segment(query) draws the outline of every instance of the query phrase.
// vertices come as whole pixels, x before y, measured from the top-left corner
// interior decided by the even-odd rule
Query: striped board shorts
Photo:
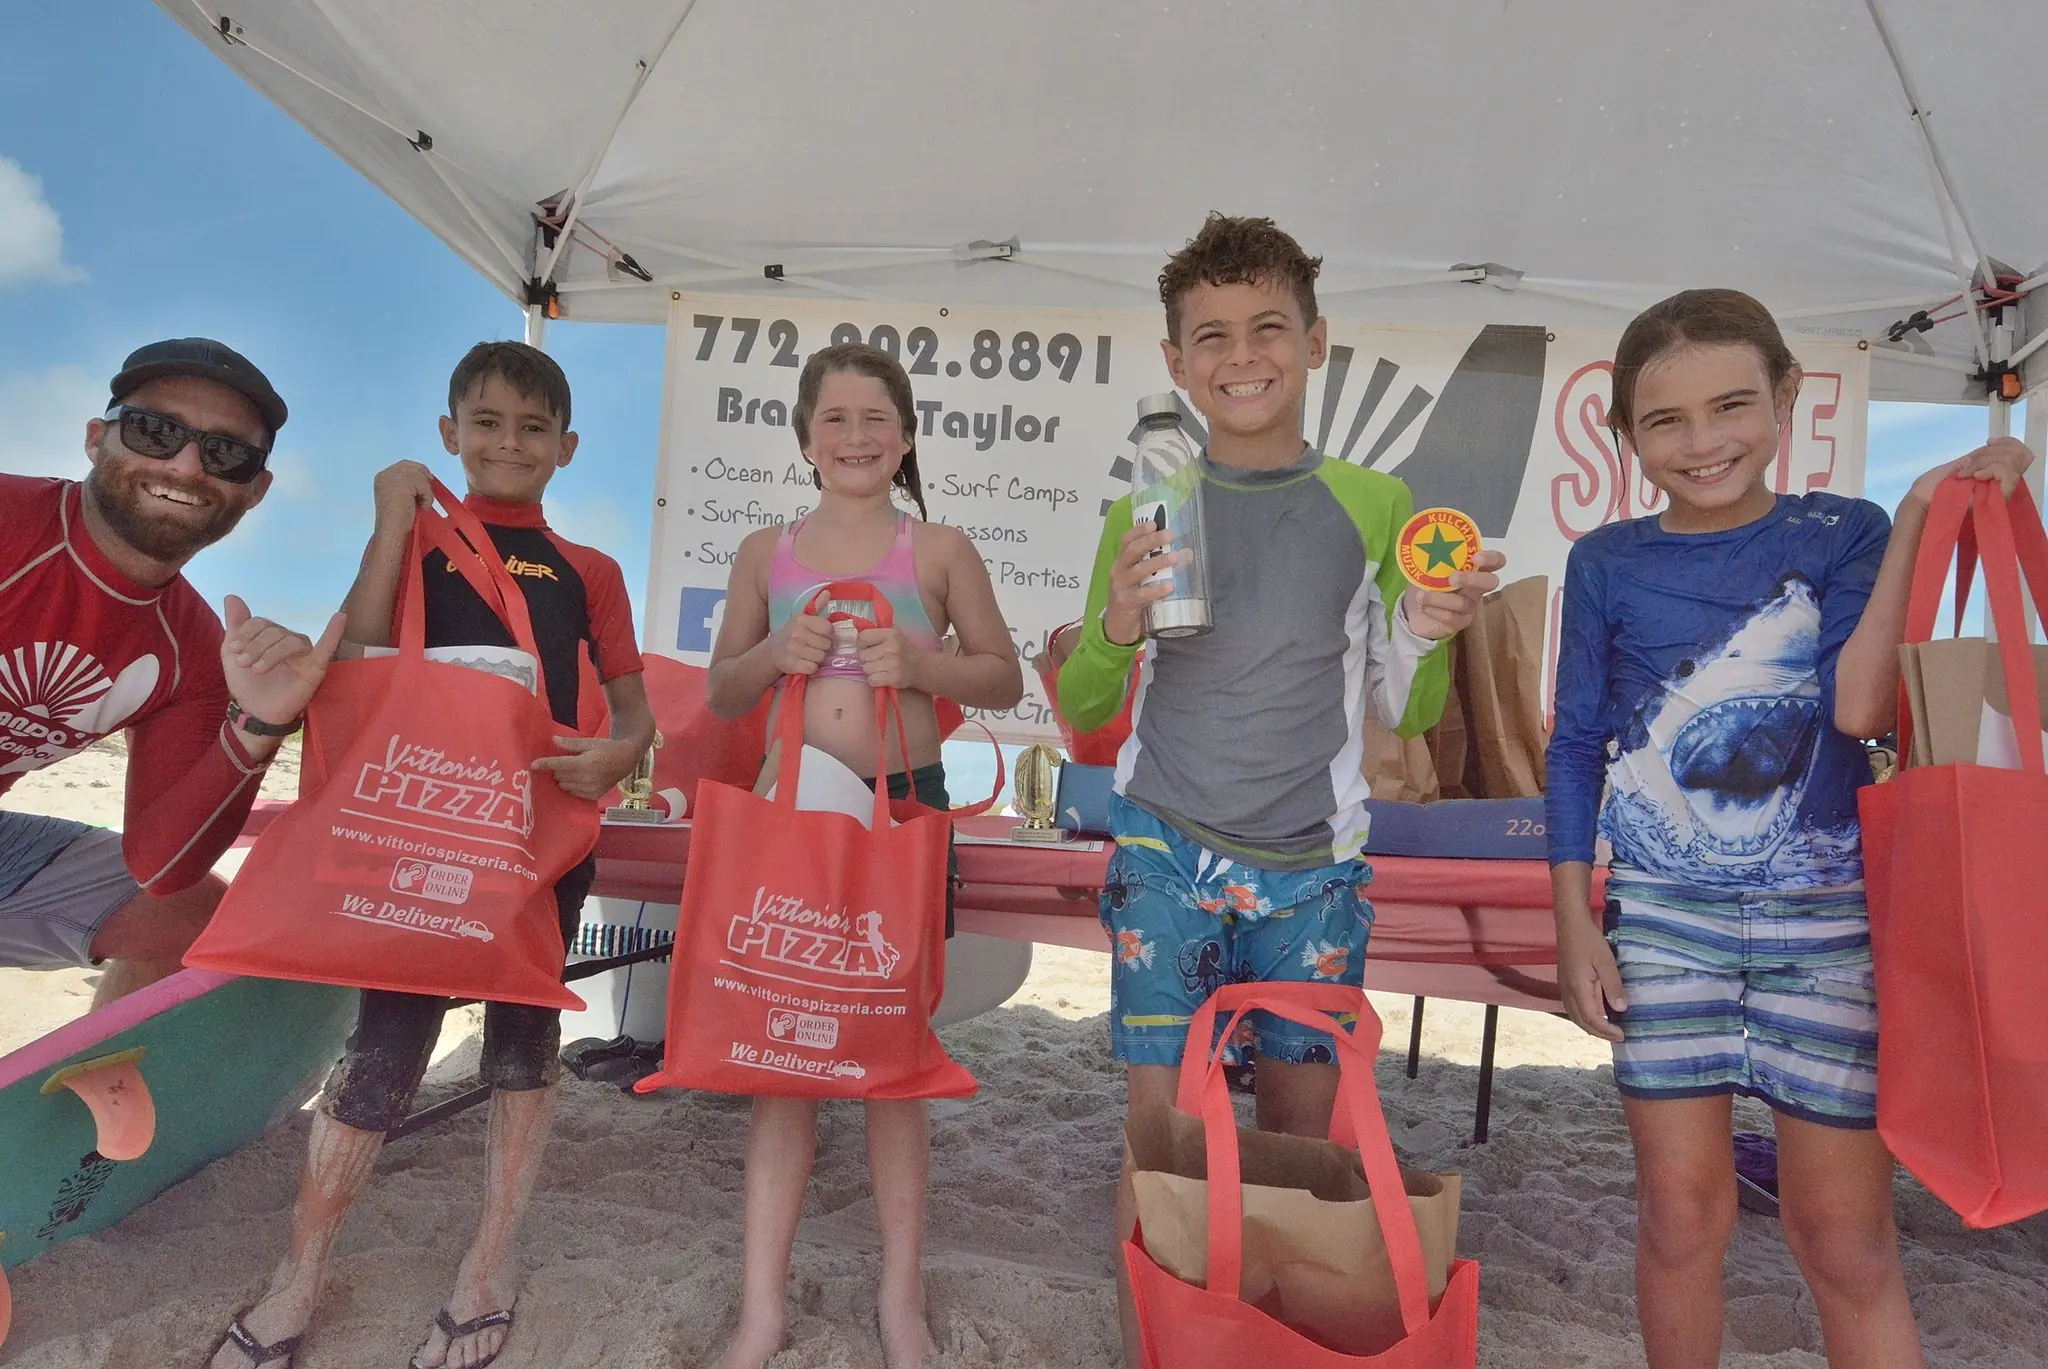
[[[1739,1093],[1759,1098],[1777,1112],[1807,1121],[1846,1128],[1871,1128],[1876,1122],[1877,1021],[1867,908],[1861,891],[1734,893],[1628,880],[1618,872],[1608,885],[1604,927],[1618,964],[1629,1008],[1614,1018],[1625,1038],[1613,1048],[1617,1084],[1625,1097],[1672,1099]]]

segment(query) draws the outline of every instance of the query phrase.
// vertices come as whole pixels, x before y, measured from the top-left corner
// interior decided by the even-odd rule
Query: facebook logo
[[[722,615],[727,590],[693,587],[684,587],[681,592],[681,601],[675,649],[684,652],[709,652],[712,648]]]

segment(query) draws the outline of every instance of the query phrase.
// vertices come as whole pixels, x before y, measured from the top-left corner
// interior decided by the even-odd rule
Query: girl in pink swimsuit
[[[802,371],[791,422],[821,492],[817,509],[791,526],[761,530],[741,543],[707,682],[709,705],[722,716],[741,717],[787,675],[807,675],[804,739],[865,777],[877,774],[877,756],[889,757],[889,791],[939,807],[947,804],[933,696],[944,696],[966,707],[999,710],[1015,706],[1024,689],[1020,665],[984,565],[971,543],[953,527],[928,522],[914,446],[916,413],[908,377],[894,358],[876,348],[846,343],[818,352]],[[761,1097],[754,1104],[747,1156],[743,1289],[739,1328],[720,1361],[720,1369],[760,1369],[784,1344],[789,1259],[816,1144],[815,1100]],[[906,1100],[867,1103],[869,1163],[883,1242],[877,1321],[888,1369],[916,1369],[937,1356],[925,1319],[921,1271],[928,1144],[925,1104]],[[866,581],[891,603],[894,625],[835,637],[832,623],[802,611],[821,586],[846,580]],[[887,685],[900,691],[911,769],[903,772],[897,739],[877,734],[871,690]],[[916,520],[894,505],[898,490],[918,507]],[[950,628],[958,651],[942,650],[941,638]],[[776,769],[772,753],[762,774],[765,787]]]

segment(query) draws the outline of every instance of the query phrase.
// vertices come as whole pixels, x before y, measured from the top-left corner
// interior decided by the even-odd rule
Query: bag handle
[[[1243,1210],[1237,1126],[1221,1064],[1222,1049],[1246,1013],[1256,1008],[1319,1030],[1332,1030],[1340,1074],[1330,1139],[1358,1151],[1388,1253],[1406,1335],[1419,1335],[1430,1319],[1428,1280],[1418,1231],[1393,1150],[1372,1070],[1383,1026],[1360,988],[1328,984],[1240,984],[1221,987],[1192,1016],[1175,1106],[1202,1118],[1207,1149],[1208,1217],[1207,1287],[1242,1297]],[[1329,1020],[1329,1014],[1355,1016],[1351,1031]],[[1215,1033],[1216,1016],[1224,1010],[1231,1013],[1220,1038]]]
[[[893,608],[886,596],[868,581],[834,581],[818,588],[802,611],[824,617],[830,622],[850,622],[858,630],[894,626]],[[809,676],[787,676],[778,724],[778,735],[782,744],[777,783],[778,802],[788,794],[787,806],[793,809],[798,759],[802,750],[803,702]],[[882,739],[875,785],[877,825],[884,824],[888,816],[886,743],[889,722],[893,717],[904,773],[909,779],[912,800],[917,798],[899,692],[891,687],[874,688],[877,736]],[[992,731],[976,719],[975,724],[985,733],[996,755],[995,784],[987,800],[947,810],[953,818],[976,816],[991,810],[1001,795],[1006,778],[1005,761]],[[846,611],[826,612],[833,601],[867,602],[875,613],[872,619]]]
[[[2016,489],[2013,502],[2022,509],[2018,529],[2006,502],[1993,481],[1974,481],[1972,510],[1984,550],[1985,582],[1998,635],[1998,646],[2006,683],[2009,707],[2024,770],[2039,777],[2044,774],[2042,727],[2033,654],[2020,593],[2022,575],[2029,582],[2038,603],[2048,602],[2041,598],[2048,570],[2048,539],[2044,539],[2037,510],[2023,484]]]
[[[1958,634],[1980,547],[1985,581],[2006,680],[2008,698],[2024,768],[2037,775],[2044,772],[2036,675],[2018,589],[2023,575],[2038,604],[2048,608],[2048,537],[2029,488],[2020,483],[2008,503],[1993,481],[1950,479],[1940,482],[1932,499],[1913,572],[1904,643],[1917,644],[1931,640],[1951,559],[1957,572],[1954,618]],[[1900,753],[1910,752],[1911,713],[1902,678],[1898,714]]]
[[[429,479],[434,502],[447,512],[437,512],[431,504],[415,511],[415,525],[426,515],[434,532],[430,546],[449,553],[450,544],[464,549],[461,557],[451,556],[450,570],[461,573],[487,604],[496,605],[502,620],[506,612],[504,601],[508,590],[516,588],[508,573],[501,581],[490,579],[489,568],[497,562],[495,556],[485,554],[480,548],[495,549],[488,536],[488,531],[448,488],[430,474]],[[409,580],[401,580],[401,595],[414,588]],[[398,612],[404,612],[409,599],[401,597]],[[461,519],[459,538],[450,528]]]
[[[885,596],[867,582],[835,581],[819,588],[801,611],[834,622],[850,622],[858,629],[893,626],[893,611]],[[804,704],[810,675],[787,675],[778,718],[778,734],[781,745],[776,794],[777,805],[793,812],[795,808],[804,726]],[[878,739],[877,772],[874,784],[873,830],[885,830],[889,821],[887,785],[888,765],[887,751],[888,721],[892,714],[897,720],[897,741],[906,776],[910,773],[910,758],[896,689],[886,687],[873,689]],[[833,600],[862,600],[869,603],[875,615],[872,619],[844,611],[827,611]]]
[[[1000,798],[1006,782],[1005,760],[999,743],[990,728],[978,719],[963,719],[981,730],[991,746],[996,761],[994,785],[989,796],[985,799],[972,804],[952,807],[948,811],[954,819],[984,815],[991,810]]]
[[[546,697],[545,667],[534,635],[525,596],[497,556],[486,528],[439,479],[431,479],[435,498],[446,514],[425,506],[416,511],[410,552],[401,579],[397,620],[397,643],[402,653],[417,655],[424,650],[424,561],[427,550],[440,550],[448,559],[450,568],[464,578],[506,626],[518,648],[534,658],[540,695]]]
[[[1935,626],[1941,593],[1952,560],[1960,560],[1962,531],[1970,506],[1970,495],[1958,481],[1944,480],[1937,485],[1924,524],[1910,582],[1907,614],[1902,640],[1905,645],[1928,642]],[[1911,752],[1912,712],[1903,670],[1899,671],[1896,725],[1900,765]],[[1959,630],[1962,612],[1959,603],[1956,619]]]

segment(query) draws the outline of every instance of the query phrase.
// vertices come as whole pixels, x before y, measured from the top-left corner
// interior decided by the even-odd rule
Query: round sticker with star
[[[1473,569],[1482,547],[1479,531],[1472,519],[1460,511],[1445,507],[1434,507],[1417,512],[1400,531],[1394,553],[1405,576],[1412,584],[1429,591],[1450,590],[1452,574]]]

